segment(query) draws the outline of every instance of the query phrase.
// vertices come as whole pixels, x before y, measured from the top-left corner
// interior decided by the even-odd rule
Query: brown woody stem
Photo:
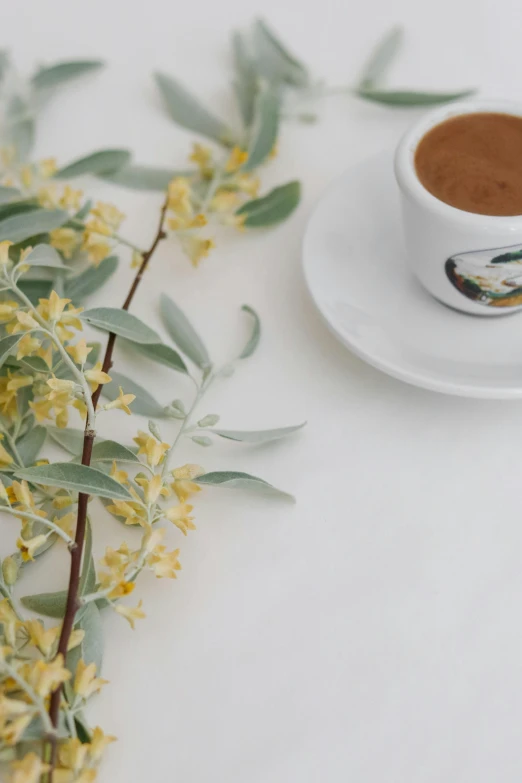
[[[70,573],[65,612],[57,652],[65,660],[70,639],[79,605],[79,588],[82,558],[84,549],[89,494],[79,493],[75,541],[76,545],[71,551]],[[128,310],[151,258],[160,242],[165,236],[164,225],[167,208],[167,201],[165,201],[161,210],[158,228],[152,244],[148,251],[144,254],[142,262],[134,279],[122,309]],[[86,424],[81,465],[90,466],[93,446],[96,435],[95,431]],[[62,689],[60,685],[51,695],[49,714],[51,722],[56,730],[58,724]],[[113,364],[113,352],[117,336],[111,332],[108,339],[102,368],[104,372],[108,372]],[[56,764],[57,748],[56,736],[51,736],[48,741],[51,750],[50,755],[51,770],[48,779],[52,781],[53,771]],[[97,407],[102,388],[100,384],[92,396],[93,409]]]

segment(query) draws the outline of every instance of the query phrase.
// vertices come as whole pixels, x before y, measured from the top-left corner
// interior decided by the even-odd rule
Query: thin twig
[[[71,565],[65,612],[57,651],[57,655],[61,653],[65,658],[77,611],[79,607],[79,590],[81,565],[85,541],[88,495],[84,493],[79,493],[78,500],[78,508],[75,540],[76,546],[71,552]],[[161,209],[158,228],[150,249],[144,254],[142,262],[134,279],[122,309],[128,310],[150,260],[160,242],[165,236],[164,225],[167,208],[167,199]],[[93,446],[96,434],[87,421],[85,430],[81,465],[90,466]],[[53,727],[57,728],[59,718],[61,694],[62,689],[60,685],[52,694],[49,709],[49,716]],[[108,340],[102,367],[102,372],[108,372],[112,365],[116,335],[111,333]],[[56,762],[56,755],[57,745],[55,736],[49,736],[48,741],[51,748],[50,763],[51,767],[49,778],[52,782],[53,772]],[[101,384],[92,395],[92,407],[96,409],[101,392]]]

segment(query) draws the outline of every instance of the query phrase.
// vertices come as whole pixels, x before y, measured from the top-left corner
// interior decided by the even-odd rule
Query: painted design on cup
[[[449,258],[445,264],[446,275],[454,286],[467,298],[486,306],[501,308],[514,307],[522,305],[522,244],[513,246],[460,253]]]

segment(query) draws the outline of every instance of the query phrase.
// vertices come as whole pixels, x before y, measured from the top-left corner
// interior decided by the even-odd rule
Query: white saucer
[[[492,319],[463,314],[448,308],[434,299],[416,282],[405,265],[397,187],[394,180],[391,152],[386,152],[353,167],[328,189],[313,213],[304,238],[303,256],[305,277],[313,300],[333,333],[358,356],[377,368],[408,383],[439,392],[469,397],[508,399],[522,398],[522,312]]]

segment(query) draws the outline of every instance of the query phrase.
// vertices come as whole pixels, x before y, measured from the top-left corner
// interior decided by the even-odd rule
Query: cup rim
[[[494,216],[468,212],[443,202],[427,190],[420,181],[415,170],[414,159],[417,146],[421,139],[434,127],[451,118],[468,114],[486,112],[511,114],[522,118],[522,104],[514,101],[485,99],[471,99],[443,105],[427,113],[406,132],[401,139],[396,150],[394,161],[395,176],[401,190],[417,202],[421,202],[428,208],[444,217],[470,225],[479,224],[483,227],[487,225],[498,228],[522,223],[522,214],[510,216]]]

